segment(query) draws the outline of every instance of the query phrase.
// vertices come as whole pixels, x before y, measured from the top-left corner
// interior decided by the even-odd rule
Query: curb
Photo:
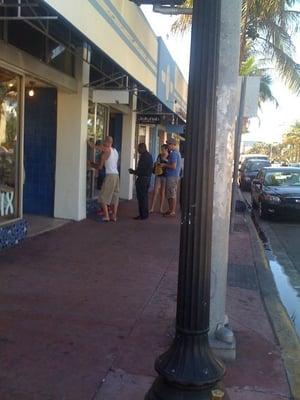
[[[246,212],[246,217],[248,224],[256,272],[261,295],[273,330],[280,346],[283,360],[291,393],[291,400],[300,400],[300,342],[296,332],[280,299],[264,249],[256,228],[248,212]]]

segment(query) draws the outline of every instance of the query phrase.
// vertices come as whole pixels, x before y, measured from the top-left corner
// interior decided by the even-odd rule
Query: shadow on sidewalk
[[[176,307],[177,270],[179,233],[178,219],[167,219],[155,214],[146,221],[134,221],[131,217],[136,215],[136,202],[124,202],[121,206],[118,223],[104,223],[93,217],[79,223],[71,223],[59,229],[25,241],[20,247],[4,251],[0,255],[1,262],[0,277],[2,283],[0,309],[1,324],[0,339],[0,400],[141,400],[156,374],[153,368],[155,358],[164,351],[171,341]],[[237,361],[227,366],[226,384],[232,400],[272,400],[288,398],[288,389],[279,351],[262,304],[253,273],[253,261],[249,234],[245,221],[240,219],[240,229],[231,236],[228,300],[228,312],[237,340]]]
[[[104,223],[93,217],[79,223],[71,223],[59,229],[25,241],[20,247],[0,252],[1,263],[0,276],[2,284],[0,308],[1,323],[0,342],[0,373],[1,379],[0,400],[18,399],[91,400],[112,368],[123,370],[128,374],[137,375],[155,376],[153,369],[154,358],[168,345],[175,311],[177,270],[178,224],[175,219],[166,219],[154,214],[148,221],[134,221],[131,217],[136,215],[136,203],[124,202],[121,207],[119,221],[115,223]]]

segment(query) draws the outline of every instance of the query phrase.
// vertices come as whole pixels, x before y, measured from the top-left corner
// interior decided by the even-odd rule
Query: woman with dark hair
[[[149,212],[152,213],[155,211],[155,207],[157,199],[160,194],[160,214],[164,212],[165,193],[166,189],[166,171],[162,168],[161,164],[164,164],[168,162],[168,157],[169,153],[168,149],[168,145],[164,144],[161,147],[161,151],[157,158],[157,159],[154,165],[155,182],[151,208]]]

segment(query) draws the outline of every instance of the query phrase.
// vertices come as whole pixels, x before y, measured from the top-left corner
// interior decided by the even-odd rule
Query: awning
[[[185,124],[177,124],[171,125],[173,124],[168,124],[165,126],[167,134],[168,133],[175,133],[180,135],[184,135],[185,134],[186,126]]]

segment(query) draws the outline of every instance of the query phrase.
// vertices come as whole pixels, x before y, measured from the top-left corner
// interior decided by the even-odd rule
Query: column
[[[135,146],[136,124],[136,112],[132,111],[136,109],[136,96],[132,96],[132,104],[131,111],[127,114],[123,114],[122,137],[121,164],[120,189],[120,196],[122,199],[131,200],[133,196],[133,176],[128,173],[128,169],[133,167],[133,162]]]
[[[76,58],[76,79],[78,83],[78,89],[76,93],[68,93],[58,89],[57,110],[57,148],[56,171],[55,202],[54,216],[60,218],[72,219],[78,221],[86,218],[86,166],[87,144],[87,125],[88,111],[89,89],[83,86],[89,82],[89,64],[82,60],[83,50],[80,49]]]
[[[187,137],[185,159],[182,214],[179,263],[176,327],[176,334],[170,349],[156,360],[155,367],[159,375],[146,397],[147,400],[170,400],[183,399],[192,400],[209,399],[209,392],[221,379],[225,371],[221,362],[213,354],[208,344],[210,297],[212,227],[215,151],[218,67],[221,0],[203,0],[194,2],[192,32],[190,73],[188,102]]]
[[[235,354],[234,338],[232,333],[228,328],[224,328],[226,296],[230,217],[234,147],[235,124],[237,113],[240,40],[239,36],[240,32],[241,4],[240,0],[228,0],[221,5],[221,24],[218,85],[217,92],[217,122],[214,185],[212,238],[212,274],[211,297],[210,332],[212,337],[228,345],[224,345],[212,341],[212,346],[217,349],[224,358],[233,358]]]

